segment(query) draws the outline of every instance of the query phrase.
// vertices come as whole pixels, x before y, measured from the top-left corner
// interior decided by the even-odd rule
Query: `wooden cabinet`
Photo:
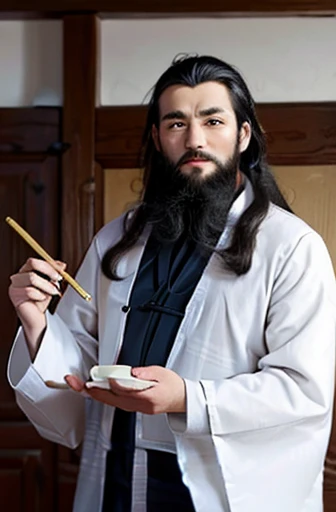
[[[57,467],[57,445],[42,439],[16,405],[13,391],[6,380],[6,369],[10,350],[18,323],[14,310],[8,298],[9,276],[17,271],[28,257],[34,255],[33,251],[5,222],[5,217],[10,216],[18,222],[54,257],[60,257],[60,186],[59,157],[56,153],[59,136],[59,111],[54,109],[0,109],[0,247],[1,251],[0,282],[1,330],[0,335],[0,510],[9,510],[13,512],[56,512],[58,508],[56,487],[58,482]]]

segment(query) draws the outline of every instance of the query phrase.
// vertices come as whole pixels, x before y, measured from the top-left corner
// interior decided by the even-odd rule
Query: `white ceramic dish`
[[[104,389],[110,389],[108,378],[114,379],[119,385],[129,389],[144,390],[154,386],[157,382],[136,378],[131,375],[132,366],[122,365],[101,365],[97,366],[93,366],[90,371],[90,376],[92,380],[86,383],[86,387],[98,387]]]

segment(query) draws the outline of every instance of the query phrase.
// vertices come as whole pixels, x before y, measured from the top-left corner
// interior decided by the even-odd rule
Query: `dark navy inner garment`
[[[186,307],[207,263],[208,258],[201,254],[194,242],[181,238],[176,243],[160,244],[151,236],[146,245],[137,276],[131,295],[123,345],[118,360],[118,364],[127,364],[133,366],[166,365],[167,360],[185,312]],[[111,448],[107,456],[103,508],[103,512],[131,512],[133,460],[135,445],[135,414],[116,408],[111,437]],[[147,449],[148,462],[147,512],[170,510],[188,512],[194,511],[189,492],[182,481],[176,455]]]

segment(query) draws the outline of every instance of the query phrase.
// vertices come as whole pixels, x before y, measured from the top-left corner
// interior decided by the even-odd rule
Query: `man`
[[[59,293],[56,272],[45,262],[31,258],[12,279],[9,293],[23,326],[16,339],[9,362],[9,378],[20,406],[44,437],[74,448],[84,441],[74,509],[78,512],[178,511],[217,512],[321,512],[324,460],[330,433],[332,413],[335,339],[335,290],[333,269],[323,241],[310,227],[292,214],[267,168],[264,137],[246,84],[235,69],[214,57],[193,57],[176,60],[157,82],[149,106],[143,146],[144,190],[140,204],[131,212],[104,227],[94,238],[76,278],[94,297],[89,304],[68,288],[54,316],[46,312],[51,296]],[[109,391],[84,386],[93,364],[131,364],[133,377],[155,381],[153,387],[142,391],[126,389],[111,378]],[[48,389],[44,380],[62,381],[64,376],[71,390]],[[35,272],[45,273],[49,281]]]

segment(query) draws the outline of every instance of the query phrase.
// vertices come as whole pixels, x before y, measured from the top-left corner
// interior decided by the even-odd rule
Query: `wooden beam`
[[[95,107],[96,89],[98,25],[99,21],[94,14],[87,15],[69,15],[64,17],[64,43],[63,48],[64,68],[63,142],[70,144],[70,148],[63,154],[62,169],[62,257],[68,264],[69,272],[74,272],[91,240],[94,232],[94,152],[95,130]]]
[[[322,102],[320,103],[311,103],[263,104],[257,105],[257,112],[261,123],[266,133],[268,148],[268,158],[271,165],[327,165],[336,164],[336,102]]]
[[[270,15],[274,16],[313,15],[336,15],[336,0],[209,0],[205,2],[201,0],[154,0],[126,0],[119,2],[108,0],[50,0],[46,2],[42,0],[2,0],[0,10],[4,16],[15,16],[15,13],[21,13],[21,16],[28,16],[33,13],[37,16],[48,16],[59,13],[61,17],[64,13],[77,12],[96,12],[108,17],[126,17],[124,18],[158,16],[162,17],[207,16],[249,16]]]
[[[268,145],[268,160],[271,165],[313,165],[336,164],[336,103],[302,103],[294,104],[289,103],[285,104],[257,104],[257,112],[261,123],[266,133]],[[139,166],[139,150],[146,117],[147,106],[128,106],[124,107],[102,107],[97,109],[96,116],[96,161],[104,168],[111,166],[125,168]]]

